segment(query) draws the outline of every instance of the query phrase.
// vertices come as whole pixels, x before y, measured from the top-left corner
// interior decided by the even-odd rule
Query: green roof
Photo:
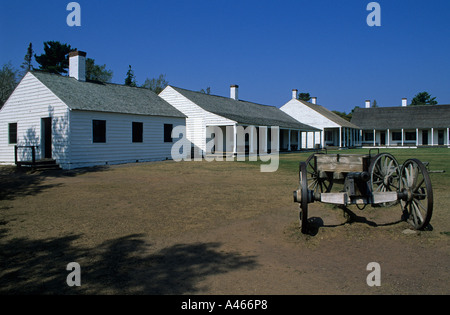
[[[319,131],[319,129],[301,123],[276,107],[249,102],[241,100],[235,100],[230,98],[202,93],[171,86],[175,90],[205,110],[236,122],[243,125],[266,126],[276,126],[283,128],[295,129],[305,131]]]
[[[105,112],[154,116],[177,117],[184,118],[187,117],[151,90],[144,88],[132,87],[108,83],[92,82],[85,82],[79,81],[74,78],[43,72],[35,71],[30,72],[48,88],[72,110]]]

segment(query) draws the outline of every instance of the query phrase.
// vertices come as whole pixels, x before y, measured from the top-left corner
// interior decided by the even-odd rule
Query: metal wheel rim
[[[433,197],[431,181],[427,170],[423,163],[416,159],[410,159],[405,162],[402,167],[399,187],[400,191],[408,193],[408,197],[406,201],[402,200],[401,202],[402,208],[406,221],[416,229],[419,230],[424,229],[429,223],[431,219],[433,208]]]

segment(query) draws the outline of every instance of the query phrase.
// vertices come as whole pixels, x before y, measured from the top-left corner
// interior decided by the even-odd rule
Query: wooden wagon
[[[394,156],[388,153],[378,153],[373,155],[369,150],[369,154],[329,154],[317,153],[312,155],[304,162],[300,162],[299,173],[299,189],[294,192],[294,201],[300,204],[300,219],[302,233],[308,233],[308,205],[316,201],[344,206],[357,205],[361,209],[367,205],[387,207],[400,203],[402,211],[402,218],[418,230],[424,229],[430,223],[433,207],[433,195],[430,177],[425,164],[416,159],[408,159],[402,166],[398,163]],[[341,185],[336,190],[337,184]]]

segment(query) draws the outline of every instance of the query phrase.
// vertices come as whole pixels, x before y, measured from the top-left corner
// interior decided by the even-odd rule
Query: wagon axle
[[[367,155],[359,155],[339,154],[335,155],[321,154],[314,154],[305,162],[300,163],[299,176],[299,188],[294,193],[294,202],[300,203],[300,217],[303,233],[308,233],[308,204],[319,202],[346,206],[352,204],[388,207],[400,203],[403,211],[403,218],[417,229],[424,229],[430,222],[433,208],[433,196],[430,177],[424,164],[416,159],[407,160],[401,167],[391,154],[383,153],[375,156]],[[339,191],[333,191],[334,184],[343,184],[343,189]]]

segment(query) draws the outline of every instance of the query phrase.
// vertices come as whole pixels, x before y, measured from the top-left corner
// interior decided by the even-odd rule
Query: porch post
[[[233,126],[233,135],[234,133],[233,140],[233,155],[236,155],[237,153],[237,127],[235,123]]]
[[[322,149],[324,146],[324,142],[325,144],[324,139],[324,131],[321,130],[320,133],[320,148]]]
[[[297,142],[297,148],[299,152],[301,149],[301,132],[302,131],[298,130],[297,140],[298,144]]]
[[[373,145],[375,148],[376,144],[376,131],[374,128],[373,133]]]
[[[390,144],[390,131],[391,130],[387,129],[387,145],[389,148]]]
[[[401,129],[401,133],[402,133],[401,137],[402,141],[402,146],[404,146],[404,129]]]
[[[251,129],[250,127],[249,143],[250,141],[249,146],[249,155],[254,153],[254,147],[253,143],[254,139],[254,131],[256,131],[256,127],[254,128],[252,127]]]
[[[449,132],[450,128],[447,128],[447,145],[450,145],[449,134]]]
[[[434,146],[434,128],[431,128],[431,146]]]
[[[342,145],[342,127],[339,127],[339,146],[341,149]]]
[[[288,151],[291,151],[291,129],[288,129]]]
[[[416,146],[419,146],[419,130],[420,129],[416,128]]]

